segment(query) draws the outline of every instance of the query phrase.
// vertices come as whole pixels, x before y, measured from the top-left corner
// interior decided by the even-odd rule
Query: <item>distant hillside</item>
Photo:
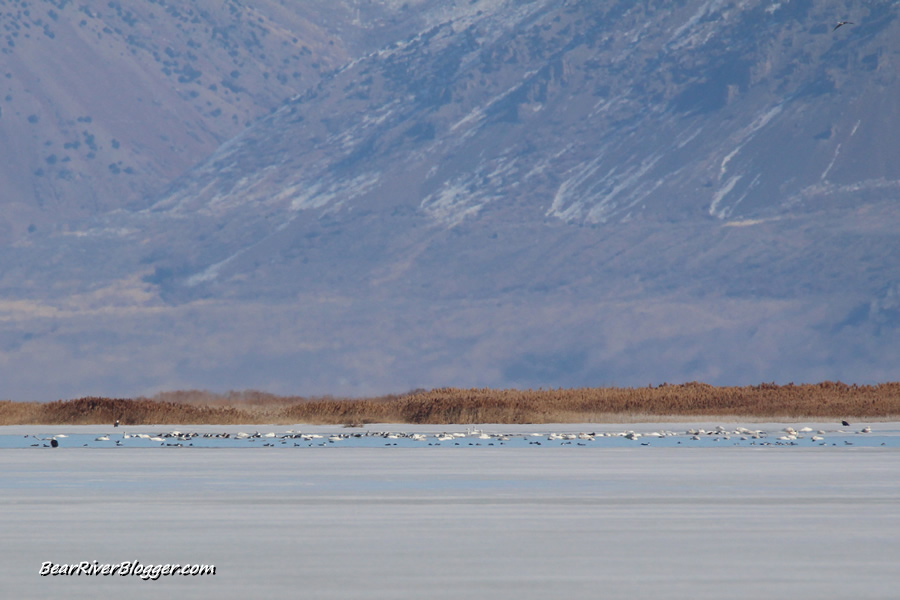
[[[11,0],[0,3],[2,74],[0,86],[0,181],[3,185],[0,243],[7,243],[39,228],[58,228],[78,218],[118,208],[136,209],[146,206],[167,184],[283,101],[320,83],[322,75],[422,24],[420,15],[371,3],[314,0],[298,2],[220,0],[199,3],[156,0],[72,2],[68,0]]]
[[[130,13],[111,4],[99,12],[118,23],[109,34],[72,4],[58,10],[57,38],[14,40],[13,56],[77,35],[131,74],[151,67],[155,96],[130,83],[121,92],[138,95],[119,104],[145,121],[141,145],[118,131],[92,133],[108,110],[95,98],[65,118],[94,135],[97,151],[83,144],[63,155],[56,121],[20,107],[13,136],[37,152],[8,176],[25,201],[8,205],[15,232],[0,261],[0,363],[12,394],[134,394],[181,387],[260,388],[282,393],[372,394],[416,387],[642,385],[664,381],[702,380],[717,384],[838,379],[868,383],[897,379],[900,318],[900,184],[897,56],[900,51],[900,8],[892,1],[791,2],[682,0],[657,6],[627,1],[480,0],[461,2],[314,2],[292,12],[271,2],[252,9],[230,1],[217,13],[189,15],[156,1]],[[101,73],[79,63],[40,102],[59,102],[86,81],[99,90]],[[90,170],[95,204],[80,204],[57,171],[78,164]],[[151,13],[170,22],[171,34],[146,33],[145,50],[128,44],[129,21],[149,22]],[[47,226],[26,226],[38,200],[60,198],[42,214]],[[62,194],[27,196],[49,182]],[[837,18],[855,22],[834,31]]]

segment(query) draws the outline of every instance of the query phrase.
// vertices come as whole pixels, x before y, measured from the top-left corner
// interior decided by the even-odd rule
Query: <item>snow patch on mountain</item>
[[[381,177],[381,172],[366,172],[352,178],[345,179],[333,177],[323,181],[311,183],[306,178],[284,188],[275,198],[279,201],[289,200],[291,211],[315,209],[331,204],[336,208],[369,192],[378,185]]]

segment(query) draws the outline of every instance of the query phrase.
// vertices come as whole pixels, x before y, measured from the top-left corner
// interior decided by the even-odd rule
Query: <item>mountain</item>
[[[407,29],[424,26],[423,15],[351,2],[306,1],[289,8],[275,0],[188,3],[154,0],[91,2],[10,0],[0,3],[3,78],[0,82],[0,135],[16,142],[0,146],[0,175],[4,184],[4,206],[0,234],[7,238],[58,224],[61,215],[70,220],[117,208],[145,208],[171,181],[289,97],[317,84],[324,75],[359,55],[382,46]]]
[[[94,173],[105,194],[91,209],[47,211],[42,226],[9,238],[2,260],[0,367],[13,394],[139,393],[176,387],[258,387],[278,392],[360,394],[444,385],[538,386],[633,385],[697,379],[720,384],[839,379],[867,382],[897,378],[900,301],[897,194],[900,186],[896,59],[900,45],[897,3],[689,0],[665,3],[478,0],[463,2],[331,2],[290,9],[274,3],[204,15],[188,40],[207,32],[191,63],[205,73],[222,53],[246,57],[240,77],[256,82],[240,101],[206,84],[203,99],[226,97],[243,110],[230,129],[197,109],[189,115],[210,136],[191,166],[152,170],[167,154],[143,149],[141,197],[116,194],[120,173]],[[250,13],[263,25],[284,25],[309,48],[299,82],[278,83],[276,42],[261,50],[236,33],[227,52],[215,44],[217,27],[252,31]],[[185,119],[169,121],[124,98],[122,104],[146,121],[140,140],[165,129],[190,136]],[[173,12],[157,1],[143,5],[139,23]],[[177,77],[161,73],[153,85],[178,97]],[[159,93],[161,111],[184,105]],[[138,64],[139,52],[121,60],[124,69]],[[44,179],[21,170],[23,182]],[[227,82],[227,65],[213,79]],[[66,5],[57,19],[78,12]],[[72,18],[59,31],[79,28]],[[835,30],[837,19],[855,22]]]

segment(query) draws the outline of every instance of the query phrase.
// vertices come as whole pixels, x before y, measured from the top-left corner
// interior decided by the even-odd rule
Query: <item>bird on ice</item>
[[[851,24],[855,24],[854,22],[846,21],[840,21],[834,26],[833,31],[834,31],[844,25]]]

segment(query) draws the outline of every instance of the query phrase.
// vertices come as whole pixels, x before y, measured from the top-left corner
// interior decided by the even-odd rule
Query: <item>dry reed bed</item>
[[[200,391],[167,392],[156,397],[132,399],[89,398],[42,403],[0,401],[0,424],[109,424],[118,419],[123,424],[286,424],[293,423],[357,425],[380,422],[431,424],[610,422],[655,418],[726,417],[750,419],[855,419],[884,420],[900,417],[900,382],[870,386],[849,385],[838,382],[781,386],[773,384],[739,387],[718,387],[696,382],[643,388],[590,388],[543,390],[513,390],[445,388],[363,399],[286,397],[251,391],[216,394]]]

